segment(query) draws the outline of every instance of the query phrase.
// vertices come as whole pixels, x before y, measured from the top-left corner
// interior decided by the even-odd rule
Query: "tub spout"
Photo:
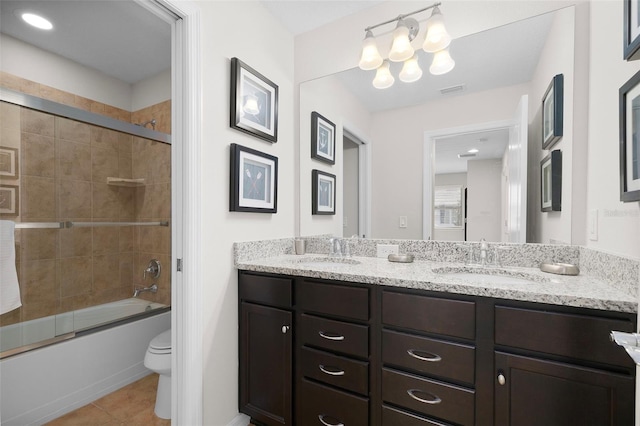
[[[153,286],[143,288],[139,287],[137,287],[134,289],[134,293],[133,297],[135,298],[136,297],[141,293],[146,292],[156,293],[158,290],[158,288],[156,284],[151,285]]]

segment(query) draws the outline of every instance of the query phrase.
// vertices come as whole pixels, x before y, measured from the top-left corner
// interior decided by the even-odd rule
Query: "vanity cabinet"
[[[367,286],[347,285],[309,279],[298,279],[295,285],[297,315],[299,327],[296,337],[297,359],[297,385],[296,412],[297,424],[326,426],[341,425],[368,426],[370,422],[369,412],[370,408],[370,296],[371,288]]]
[[[611,317],[608,313],[584,310],[534,309],[531,305],[517,306],[495,305],[495,368],[496,372],[495,389],[495,424],[506,425],[562,425],[573,424],[596,425],[629,425],[634,423],[635,381],[634,375],[635,365],[622,349],[607,341],[611,330],[631,332],[635,331],[635,322],[631,316]]]
[[[293,279],[285,277],[278,277],[239,272],[239,411],[266,425],[293,425],[292,388],[293,321],[292,304],[292,293]]]
[[[622,348],[609,341],[610,330],[635,332],[637,316],[633,314],[445,293],[391,286],[363,284],[239,271],[240,325],[240,411],[251,416],[254,423],[259,425],[356,426],[551,425],[628,425],[634,423],[635,401],[635,365]]]

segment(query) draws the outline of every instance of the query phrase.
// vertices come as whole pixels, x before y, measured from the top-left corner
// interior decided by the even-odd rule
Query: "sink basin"
[[[544,278],[524,272],[505,269],[494,269],[467,267],[444,267],[440,268],[434,268],[433,272],[449,277],[463,280],[468,282],[494,284],[530,284],[544,281]]]
[[[357,265],[361,263],[361,262],[351,258],[330,257],[326,256],[319,256],[317,257],[305,257],[297,259],[292,259],[291,262],[299,266],[306,267],[329,266],[342,266]]]

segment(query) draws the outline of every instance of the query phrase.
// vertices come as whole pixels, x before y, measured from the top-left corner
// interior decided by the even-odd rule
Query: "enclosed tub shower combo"
[[[0,107],[2,134],[0,141],[0,219],[4,230],[13,229],[12,233],[2,232],[0,252],[4,253],[0,282],[0,367],[2,375],[2,424],[36,424],[46,421],[149,373],[142,363],[149,343],[156,335],[170,328],[171,274],[168,268],[161,273],[161,266],[171,265],[171,152],[169,122],[161,129],[161,118],[134,120],[134,113],[117,111],[115,118],[50,101],[2,87]],[[51,402],[39,383],[56,380],[57,399]],[[17,302],[10,305],[4,295],[17,295]],[[151,123],[158,129],[133,124],[137,121]],[[171,116],[169,100],[164,106],[166,118]],[[25,389],[27,398],[16,389]]]

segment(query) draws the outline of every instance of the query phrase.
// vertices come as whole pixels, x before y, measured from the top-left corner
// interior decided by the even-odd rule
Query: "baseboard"
[[[246,426],[248,425],[250,421],[250,417],[244,414],[240,413],[231,421],[231,422],[226,425],[229,426]]]

